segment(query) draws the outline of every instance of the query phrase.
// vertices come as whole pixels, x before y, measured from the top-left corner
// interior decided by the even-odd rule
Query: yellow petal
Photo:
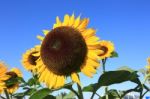
[[[64,76],[57,76],[57,81],[54,87],[54,88],[58,88],[63,86],[65,82],[65,80]]]
[[[97,42],[99,39],[99,38],[95,36],[91,36],[93,37],[86,38],[86,42],[89,43]]]
[[[101,59],[99,56],[94,53],[90,51],[89,51],[87,55],[88,57],[88,58],[92,59],[96,61]]]
[[[52,79],[49,79],[49,82],[51,82],[50,86],[48,87],[52,88],[54,88],[52,87],[56,85],[57,77],[57,75],[56,75],[52,73],[51,72],[50,78]]]
[[[44,82],[45,79],[44,79],[47,72],[45,71],[43,71],[40,76],[39,79],[40,82]],[[45,70],[46,70],[46,69],[45,68]]]
[[[97,61],[95,61],[89,58],[87,58],[87,64],[94,67],[94,68],[98,68],[100,65],[101,64]]]
[[[82,34],[84,38],[88,38],[92,36],[95,36],[96,32],[97,31],[92,28],[89,28],[87,29],[83,32],[82,33]]]
[[[74,26],[73,27],[75,28],[79,26],[80,22],[80,16],[78,16],[74,23]]]
[[[72,26],[75,20],[74,18],[75,18],[74,14],[72,14],[71,18],[70,16],[69,26]]]
[[[86,76],[91,77],[94,75],[88,71],[84,68],[81,68],[81,72],[83,72]]]
[[[90,19],[86,18],[84,19],[83,19],[78,27],[78,30],[81,31],[85,30],[89,22],[89,20]]]
[[[58,16],[56,18],[56,23],[58,26],[62,26],[60,25],[62,24]]]
[[[43,30],[44,35],[46,35],[51,31],[48,30]]]
[[[80,85],[81,85],[79,78],[77,74],[78,73],[72,73],[71,76],[72,80]]]
[[[67,13],[64,17],[63,27],[64,26],[68,26],[70,18],[68,14]]]
[[[44,37],[38,35],[37,38],[42,41],[43,41]]]
[[[38,53],[31,54],[36,57],[36,56],[40,56],[40,52],[36,52]]]

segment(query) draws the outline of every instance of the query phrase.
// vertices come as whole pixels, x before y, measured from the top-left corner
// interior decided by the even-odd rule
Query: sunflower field
[[[57,17],[52,29],[48,30],[43,30],[43,34],[38,35],[37,37],[39,40],[39,44],[35,45],[31,48],[24,52],[22,56],[21,63],[25,70],[32,74],[32,77],[25,80],[23,75],[21,71],[17,68],[11,68],[13,69],[8,68],[6,63],[2,61],[0,63],[0,98],[3,99],[85,99],[85,93],[90,93],[89,99],[124,99],[129,93],[134,92],[139,96],[138,99],[143,99],[146,94],[150,91],[150,87],[148,85],[150,82],[150,58],[147,59],[147,66],[144,67],[144,69],[136,70],[130,68],[126,66],[121,67],[116,70],[106,70],[108,60],[110,60],[113,58],[119,58],[119,55],[115,49],[115,45],[112,41],[104,40],[100,39],[96,34],[97,30],[92,27],[88,27],[89,22],[89,18],[81,18],[81,16],[75,16],[74,14],[70,15],[66,14],[63,20]],[[125,90],[119,90],[110,88],[110,86],[114,84],[118,85],[119,84],[128,81],[137,85],[136,87],[131,89]],[[87,86],[83,86],[83,82],[81,82],[80,74],[88,77],[87,81],[93,78],[94,74],[98,74],[99,76],[95,82],[90,84]],[[104,93],[99,93],[100,88],[104,88]],[[61,94],[55,94],[53,93],[62,90]],[[97,71],[102,69],[102,72]]]

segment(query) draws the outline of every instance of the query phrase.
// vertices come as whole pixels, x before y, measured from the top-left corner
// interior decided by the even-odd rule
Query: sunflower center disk
[[[63,27],[58,27],[49,32],[44,39],[42,43],[41,50],[41,57],[44,64],[49,70],[58,75],[68,75],[79,70],[85,59],[87,52],[87,47],[85,41],[80,32],[73,28],[65,26],[61,26]]]
[[[108,48],[104,46],[101,46],[100,49],[101,50],[104,52],[98,56],[103,56],[104,55],[108,52]]]
[[[40,57],[36,57],[31,54],[34,54],[38,52],[34,52],[30,54],[28,58],[29,63],[32,65],[36,65],[36,60]]]

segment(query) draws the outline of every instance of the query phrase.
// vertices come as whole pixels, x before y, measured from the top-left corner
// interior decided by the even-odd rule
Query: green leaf
[[[129,81],[139,84],[140,82],[138,78],[137,72],[136,71],[132,72],[125,70],[120,70],[116,71],[111,71],[105,72],[105,73],[101,75],[100,79],[98,80],[99,84],[98,82],[99,86],[108,86],[114,84],[125,82],[125,81]]]
[[[115,51],[111,53],[111,58],[114,58],[119,56],[117,52],[115,52]]]
[[[37,91],[36,89],[32,88],[30,89],[28,89],[25,93],[25,95],[31,95]]]
[[[83,89],[84,92],[94,92],[98,85],[96,82],[95,84],[91,84],[87,86],[86,85]]]
[[[56,97],[51,95],[49,95],[43,98],[44,99],[56,99]]]
[[[13,86],[14,84],[18,83],[18,79],[16,78],[10,78],[9,80],[5,81],[7,87]]]
[[[68,89],[72,88],[73,82],[65,84],[62,88]]]
[[[53,92],[49,89],[47,88],[43,88],[45,89],[42,89],[34,93],[29,99],[42,99],[47,96],[49,95],[49,93]]]
[[[126,70],[130,72],[132,72],[136,71],[127,66],[123,66],[117,69],[118,70]]]
[[[29,86],[33,86],[35,83],[35,79],[34,78],[30,78],[27,83]]]

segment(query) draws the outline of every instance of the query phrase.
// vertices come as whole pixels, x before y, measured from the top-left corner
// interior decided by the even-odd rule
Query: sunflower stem
[[[102,65],[103,73],[105,73],[106,72],[105,67],[106,62],[107,58],[103,59],[102,60]],[[95,94],[97,93],[95,92],[99,89],[95,89],[97,90],[94,90],[92,95],[90,99],[93,99]],[[107,95],[108,87],[106,86],[105,90],[105,94]],[[108,96],[107,97],[106,95],[106,99],[108,99]],[[99,78],[100,78],[100,77],[99,76]]]
[[[103,73],[107,72],[106,71],[105,65],[106,63],[107,58],[103,59],[102,60]],[[106,99],[108,99],[108,85],[107,87],[106,85],[105,90]]]
[[[10,99],[9,94],[7,90],[8,89],[4,89],[4,93],[5,93],[7,99]]]
[[[83,96],[82,89],[80,85],[78,84],[77,84],[79,95],[80,98],[78,99],[84,99]]]
[[[68,88],[75,94],[76,94],[76,95],[78,98],[79,99],[80,97],[78,93],[71,87],[72,88]]]
[[[7,99],[5,98],[4,97],[0,95],[0,99]]]

